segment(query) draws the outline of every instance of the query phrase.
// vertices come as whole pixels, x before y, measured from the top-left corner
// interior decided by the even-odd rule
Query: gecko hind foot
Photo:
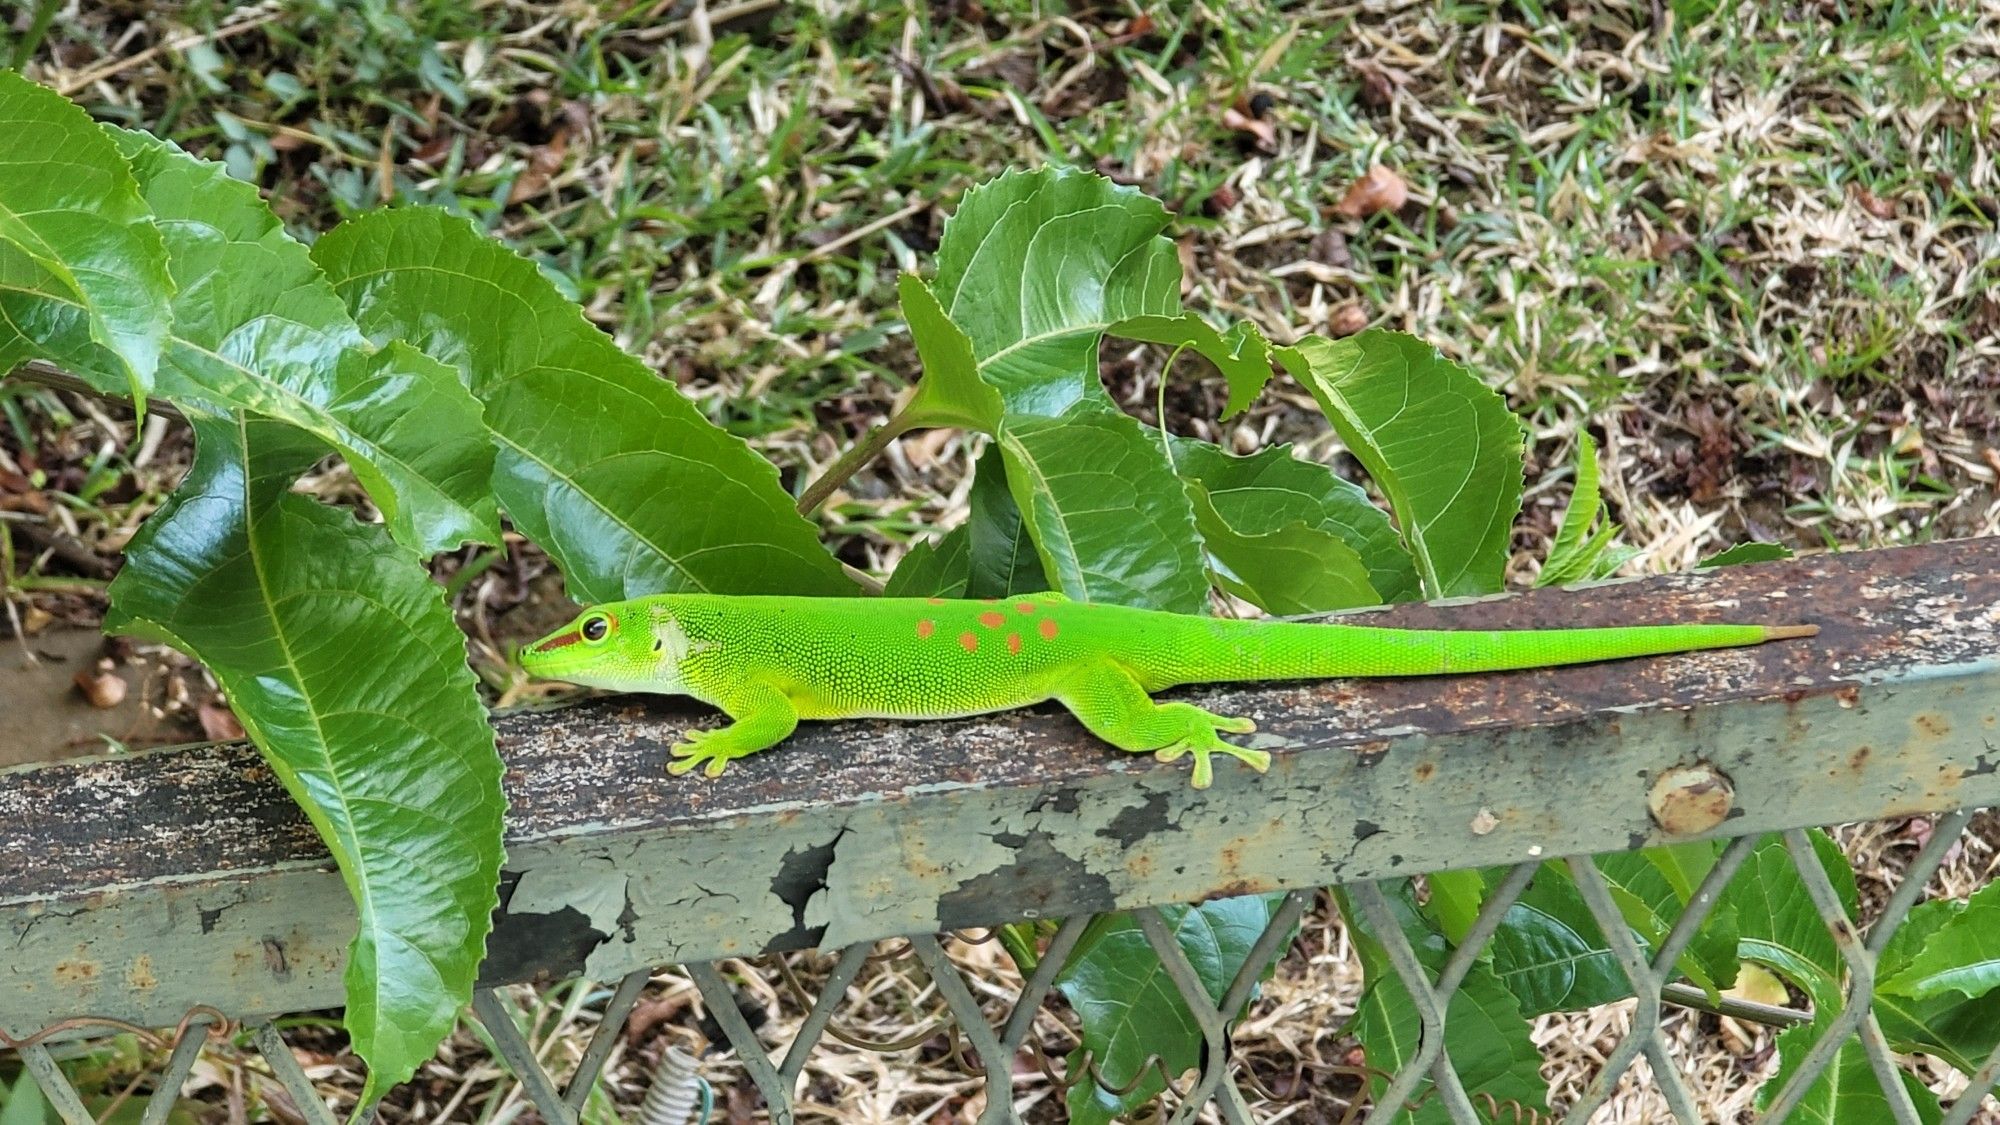
[[[1219,753],[1237,758],[1257,772],[1267,772],[1271,759],[1268,752],[1234,745],[1221,738],[1219,732],[1246,734],[1257,730],[1255,721],[1243,717],[1218,715],[1189,704],[1174,703],[1161,705],[1159,711],[1164,716],[1170,715],[1186,724],[1184,732],[1172,742],[1153,751],[1158,760],[1170,762],[1190,752],[1194,758],[1192,786],[1198,789],[1208,788],[1214,779],[1210,757]]]

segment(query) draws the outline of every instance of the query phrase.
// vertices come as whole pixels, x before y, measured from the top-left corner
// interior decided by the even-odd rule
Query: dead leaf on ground
[[[1336,308],[1329,318],[1328,331],[1334,337],[1350,336],[1360,332],[1367,327],[1370,319],[1367,310],[1358,302],[1347,302]]]
[[[1887,220],[1895,218],[1897,213],[1897,203],[1892,199],[1882,197],[1865,188],[1857,188],[1855,192],[1855,200],[1863,210],[1877,218]]]
[[[1664,261],[1696,245],[1695,239],[1681,232],[1669,230],[1657,234],[1652,241],[1649,256],[1656,261]]]
[[[31,514],[44,514],[50,509],[50,503],[45,493],[34,485],[30,478],[23,474],[0,468],[0,510],[24,512]]]
[[[236,741],[245,738],[245,730],[230,708],[221,700],[212,698],[202,702],[197,709],[197,717],[205,737],[211,741]]]
[[[128,686],[122,678],[107,670],[93,669],[77,672],[73,681],[78,690],[92,706],[101,709],[110,709],[119,705],[127,695]]]
[[[536,146],[531,152],[527,166],[515,180],[509,193],[508,204],[516,204],[540,194],[546,190],[554,174],[562,168],[567,152],[570,130],[567,123],[558,126],[554,134],[546,144]]]
[[[1317,233],[1308,245],[1307,251],[1309,258],[1324,265],[1341,269],[1351,269],[1354,263],[1344,234],[1337,229],[1329,227]]]
[[[1725,482],[1734,470],[1736,446],[1733,420],[1720,415],[1711,403],[1700,400],[1686,409],[1683,428],[1696,439],[1696,447],[1688,458],[1686,480],[1691,499],[1698,503],[1710,502],[1720,497]]]
[[[1268,154],[1277,152],[1275,127],[1268,121],[1254,117],[1233,107],[1224,110],[1220,120],[1225,128],[1249,137],[1257,150]]]
[[[1408,200],[1407,186],[1401,177],[1384,166],[1375,165],[1362,177],[1351,185],[1341,200],[1332,208],[1335,214],[1348,218],[1361,218],[1382,212],[1399,210]]]
[[[1353,67],[1359,78],[1358,98],[1365,107],[1377,110],[1386,108],[1393,102],[1396,89],[1408,80],[1407,75],[1373,63],[1362,63]]]

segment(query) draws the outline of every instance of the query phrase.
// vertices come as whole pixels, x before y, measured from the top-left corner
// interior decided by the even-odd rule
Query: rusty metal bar
[[[665,749],[700,709],[634,697],[499,719],[510,806],[509,865],[482,985],[582,976],[609,981],[646,967],[1164,903],[1622,849],[1673,840],[1650,819],[1647,780],[1689,760],[1706,762],[1734,784],[1735,808],[1710,837],[2000,803],[2000,538],[1870,552],[1350,615],[1369,624],[1490,628],[1722,619],[1819,622],[1821,637],[1741,650],[1490,676],[1189,689],[1176,696],[1258,719],[1275,762],[1266,776],[1225,768],[1209,791],[1189,789],[1185,764],[1108,752],[1054,707],[954,722],[809,724],[787,746],[738,762],[717,782],[663,777]],[[353,908],[318,839],[254,752],[224,745],[8,770],[0,784],[0,1028],[16,1034],[79,1011],[168,1026],[196,1003],[224,997],[234,1018],[336,1006]]]

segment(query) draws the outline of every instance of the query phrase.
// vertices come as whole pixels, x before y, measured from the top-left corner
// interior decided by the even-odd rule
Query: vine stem
[[[883,451],[894,440],[918,426],[919,422],[907,414],[899,414],[859,439],[822,472],[803,492],[796,505],[801,515],[811,515],[832,493],[849,480],[866,464]]]

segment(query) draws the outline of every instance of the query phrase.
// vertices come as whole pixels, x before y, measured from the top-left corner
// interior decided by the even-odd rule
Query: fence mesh
[[[1529,1106],[1465,1085],[1444,1034],[1453,997],[1545,862],[1514,865],[1488,892],[1480,910],[1439,970],[1432,973],[1404,935],[1385,884],[1362,882],[1338,888],[1351,916],[1379,944],[1414,1005],[1420,1025],[1419,1047],[1393,1074],[1364,1066],[1344,1067],[1360,1082],[1340,1121],[1405,1121],[1417,1106],[1459,1122],[1586,1122],[1605,1106],[1637,1059],[1648,1060],[1651,1084],[1676,1120],[1692,1125],[1711,1119],[1669,1048],[1662,1021],[1671,1008],[1690,1004],[1775,1024],[1807,1022],[1817,1028],[1814,1041],[1759,1120],[1786,1121],[1848,1043],[1858,1042],[1890,1118],[1901,1125],[1922,1121],[1875,1011],[1875,974],[1880,956],[1972,819],[1968,809],[1940,817],[1865,930],[1853,924],[1804,830],[1783,833],[1784,848],[1847,970],[1837,1012],[1817,1013],[1712,997],[1678,980],[1681,957],[1761,841],[1741,836],[1726,846],[1664,938],[1646,949],[1629,925],[1597,864],[1589,856],[1554,860],[1568,872],[1634,995],[1629,1024],[1582,1091],[1559,1107]],[[776,958],[775,975],[805,1015],[795,1034],[773,1048],[742,1003],[722,963],[684,965],[718,1038],[711,1050],[733,1055],[774,1122],[793,1122],[808,1061],[827,1037],[874,1052],[904,1052],[947,1035],[952,1060],[984,1092],[980,1123],[1021,1122],[1014,1076],[1034,1072],[1053,1090],[1089,1080],[1117,1090],[1087,1057],[1077,1066],[1052,1060],[1034,1035],[1036,1019],[1091,918],[1071,917],[1057,927],[1016,995],[996,1000],[994,982],[967,975],[933,935],[905,938],[888,956],[913,959],[929,977],[934,1016],[913,1033],[882,1041],[844,1030],[837,1019],[865,966],[882,956],[874,942],[845,948],[812,990],[784,958]],[[104,1119],[147,1085],[141,1125],[163,1125],[206,1046],[227,1042],[245,1058],[255,1056],[306,1123],[331,1125],[335,1117],[276,1026],[267,1020],[240,1027],[217,1009],[202,1007],[165,1034],[90,1017],[63,1021],[21,1039],[0,1036],[56,1112],[73,1125]],[[1158,907],[1130,912],[1200,1029],[1200,1064],[1179,1075],[1149,1059],[1167,1089],[1158,1099],[1159,1121],[1245,1123],[1284,1113],[1284,1101],[1231,1053],[1232,1015],[1243,1011],[1320,893],[1298,889],[1286,895],[1219,999],[1211,994]],[[546,1122],[577,1123],[654,971],[629,973],[604,997],[597,1027],[564,1081],[550,1074],[546,1046],[530,1043],[496,989],[477,990],[472,1011],[529,1102]],[[94,1034],[131,1033],[166,1057],[158,1073],[133,1081],[110,1107],[93,1114],[63,1069],[58,1055],[78,1052]],[[691,1064],[670,1079],[664,1065],[640,1118],[648,1125],[679,1125],[702,1115]],[[2000,1049],[1995,1049],[1947,1109],[1945,1125],[1972,1122],[2000,1074]]]

